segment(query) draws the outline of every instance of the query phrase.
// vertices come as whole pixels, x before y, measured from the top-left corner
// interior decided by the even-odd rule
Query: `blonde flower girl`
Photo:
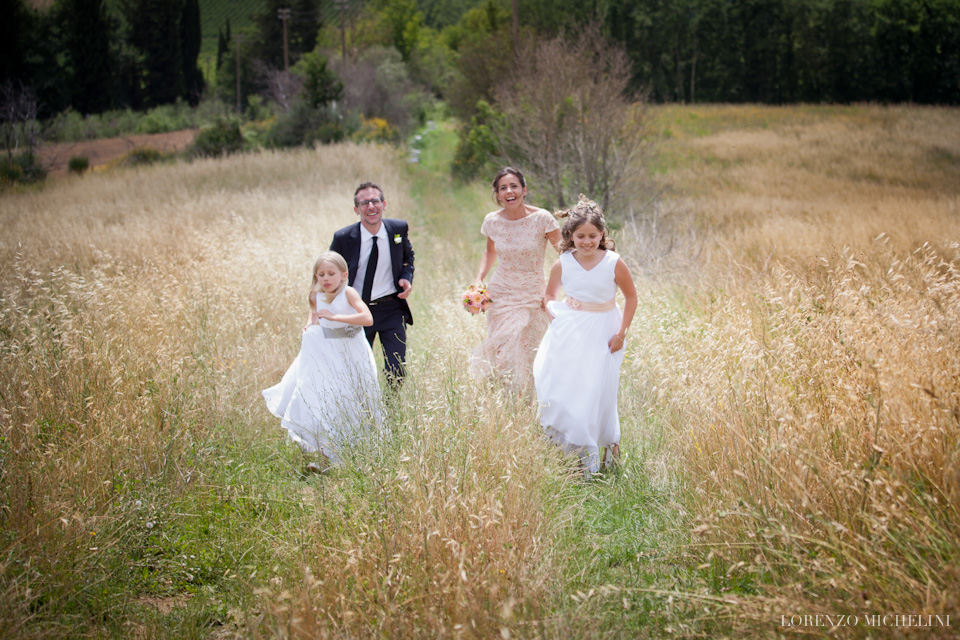
[[[341,462],[344,448],[356,442],[364,431],[379,429],[382,421],[381,397],[373,353],[361,327],[373,324],[372,314],[355,289],[347,285],[348,268],[341,254],[330,251],[321,255],[315,262],[309,300],[310,310],[302,336],[299,354],[284,374],[280,383],[262,392],[269,410],[280,419],[291,440],[297,442],[306,454],[318,454],[320,465],[313,461],[307,465],[307,471],[315,472]]]

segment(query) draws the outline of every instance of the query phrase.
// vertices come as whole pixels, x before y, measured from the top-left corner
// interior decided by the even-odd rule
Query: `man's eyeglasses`
[[[383,203],[385,201],[381,198],[375,198],[377,199],[363,200],[357,202],[357,207],[365,208],[369,206]]]

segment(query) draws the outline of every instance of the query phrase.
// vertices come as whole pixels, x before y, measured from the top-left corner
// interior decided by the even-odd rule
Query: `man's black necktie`
[[[378,258],[378,247],[377,236],[372,236],[372,246],[366,268],[365,277],[362,289],[362,298],[364,302],[370,302],[371,298],[372,288],[376,270]]]

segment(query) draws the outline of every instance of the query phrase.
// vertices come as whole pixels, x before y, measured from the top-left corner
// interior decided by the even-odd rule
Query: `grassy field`
[[[534,409],[493,383],[478,384],[465,374],[468,351],[482,339],[484,322],[461,311],[456,296],[470,280],[483,246],[478,224],[493,205],[483,184],[455,185],[446,175],[455,137],[449,127],[425,133],[420,166],[390,148],[350,145],[104,172],[5,194],[0,201],[0,494],[0,634],[4,637],[226,638],[230,637],[443,638],[776,637],[790,633],[896,638],[907,629],[867,626],[865,615],[950,614],[953,627],[922,629],[923,637],[952,637],[957,623],[960,391],[960,122],[956,108],[665,107],[657,110],[660,153],[651,168],[661,194],[645,221],[623,225],[617,243],[636,274],[641,296],[621,381],[624,464],[616,473],[587,484],[574,480],[567,462],[539,437]],[[334,230],[355,220],[350,199],[355,184],[371,176],[384,185],[391,214],[411,221],[417,261],[409,380],[390,407],[391,437],[353,451],[346,467],[330,475],[302,477],[303,458],[265,409],[259,390],[276,382],[296,353],[311,264]],[[856,628],[785,627],[784,615],[860,616]]]

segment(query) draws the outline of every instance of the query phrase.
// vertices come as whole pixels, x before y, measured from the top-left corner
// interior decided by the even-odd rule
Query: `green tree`
[[[378,0],[375,6],[386,23],[392,44],[400,53],[405,63],[409,61],[412,53],[417,48],[421,36],[421,32],[424,28],[423,15],[418,9],[416,0]]]
[[[874,13],[875,53],[872,78],[878,99],[893,101],[941,102],[960,102],[960,14],[960,3],[955,0],[877,0]]]
[[[226,21],[225,29],[218,30],[218,42],[216,58],[216,68],[218,72],[223,64],[224,57],[228,51],[231,37],[230,21],[228,17]]]
[[[185,0],[121,0],[121,10],[127,24],[127,41],[137,53],[136,64],[137,80],[143,92],[144,107],[174,102],[185,95],[184,60],[180,27]]]
[[[530,26],[538,32],[553,36],[592,24],[601,22],[603,17],[602,4],[601,0],[518,0],[518,15],[520,23],[526,26]]]
[[[302,79],[302,94],[308,105],[314,109],[326,106],[330,103],[341,98],[343,94],[343,84],[336,75],[327,65],[327,58],[316,52],[311,52],[304,55],[298,63],[294,71]]]
[[[457,74],[446,92],[446,97],[454,111],[465,120],[476,114],[478,102],[483,100],[491,104],[495,102],[494,91],[498,84],[509,80],[513,61],[510,14],[504,6],[492,0],[487,0],[466,13],[457,25],[446,30],[444,34],[451,48],[457,52]]]
[[[301,55],[313,51],[316,46],[318,32],[323,26],[322,14],[317,0],[293,0],[291,7],[291,21],[289,25],[289,31],[290,47]]]
[[[113,46],[115,35],[115,26],[109,16],[104,0],[61,0],[55,8],[55,18],[60,28],[60,49],[63,55],[62,72],[66,77],[70,92],[69,99],[72,106],[82,113],[99,113],[115,106],[117,61]]]
[[[431,29],[423,29],[416,48],[411,53],[409,64],[411,76],[415,81],[428,88],[438,97],[443,97],[456,78],[456,64],[455,55],[441,34]]]
[[[35,41],[35,35],[38,19],[34,11],[30,9],[24,0],[0,0],[0,11],[4,17],[0,22],[0,83],[15,80],[23,81],[27,79],[30,70],[28,60],[31,41]]]
[[[185,0],[180,22],[180,41],[182,49],[182,71],[184,82],[185,96],[192,105],[196,105],[201,98],[205,84],[202,72],[199,67],[198,60],[202,42],[202,31],[200,21],[200,9],[198,0]]]
[[[4,16],[0,22],[0,84],[5,85],[9,83],[29,89],[36,101],[39,117],[48,117],[68,106],[68,88],[59,67],[56,27],[51,13],[43,14],[36,11],[25,0],[0,0],[0,15]]]
[[[418,0],[417,4],[419,11],[424,15],[424,24],[433,29],[441,30],[446,27],[456,24],[467,11],[479,4],[482,0]]]
[[[238,58],[237,51],[238,43],[236,33],[234,38],[226,43],[227,47],[223,55],[222,65],[217,75],[218,93],[227,104],[237,104],[237,86]],[[249,96],[253,94],[255,89],[254,58],[252,51],[254,47],[254,38],[252,33],[241,29],[239,44],[239,60],[240,88],[239,105],[242,110],[247,104]]]

